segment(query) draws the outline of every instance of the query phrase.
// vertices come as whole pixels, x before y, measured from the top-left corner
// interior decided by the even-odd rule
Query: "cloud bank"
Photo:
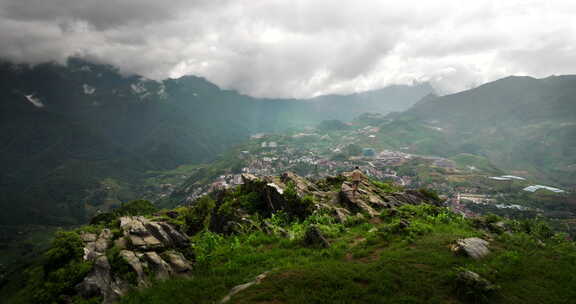
[[[63,62],[70,56],[79,56],[118,66],[123,72],[140,74],[155,80],[191,74],[205,77],[223,87],[260,97],[307,97],[330,93],[348,93],[380,88],[387,85],[429,81],[442,93],[457,92],[507,75],[529,75],[537,77],[576,72],[576,61],[572,59],[576,45],[576,2],[568,0],[481,0],[472,2],[455,0],[418,1],[414,0],[392,1],[357,0],[353,1],[312,0],[173,0],[169,1],[145,0],[0,0],[0,57],[17,62],[37,63],[52,60]]]

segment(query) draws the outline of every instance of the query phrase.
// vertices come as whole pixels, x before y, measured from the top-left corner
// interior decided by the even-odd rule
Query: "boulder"
[[[128,233],[132,235],[141,236],[145,236],[149,234],[148,230],[145,228],[144,223],[149,221],[143,217],[139,216],[127,216],[120,218],[120,225],[123,230]]]
[[[469,256],[474,259],[480,259],[484,257],[490,253],[490,251],[488,248],[489,242],[485,240],[475,237],[469,238],[457,240],[455,245],[453,246],[452,250],[457,253],[463,253]]]
[[[458,273],[456,279],[459,286],[460,291],[464,293],[464,295],[471,295],[480,294],[485,296],[490,294],[498,290],[498,286],[483,278],[478,274],[469,270],[465,270]]]
[[[324,236],[320,229],[316,226],[312,225],[310,226],[309,226],[305,233],[304,238],[304,244],[308,246],[326,248],[330,247],[330,243],[329,242]]]

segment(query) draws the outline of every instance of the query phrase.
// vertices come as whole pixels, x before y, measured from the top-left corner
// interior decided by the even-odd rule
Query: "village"
[[[366,176],[379,181],[391,182],[409,189],[429,188],[440,193],[445,200],[445,205],[455,212],[468,217],[475,216],[484,209],[501,210],[506,213],[519,212],[542,212],[537,208],[532,208],[508,200],[508,194],[514,191],[531,192],[542,189],[559,193],[564,191],[556,188],[538,185],[525,185],[520,190],[503,187],[494,192],[493,186],[516,181],[526,182],[524,178],[512,175],[492,176],[472,166],[459,167],[453,160],[435,156],[417,155],[401,151],[373,148],[378,129],[370,126],[342,132],[322,132],[312,129],[290,135],[257,134],[252,137],[248,145],[235,156],[242,164],[236,172],[226,172],[215,177],[210,183],[201,185],[189,193],[186,201],[190,204],[199,197],[211,191],[236,187],[243,183],[242,174],[247,173],[259,176],[277,175],[290,171],[313,180],[352,171],[357,165]],[[453,182],[451,176],[464,177],[464,181]]]

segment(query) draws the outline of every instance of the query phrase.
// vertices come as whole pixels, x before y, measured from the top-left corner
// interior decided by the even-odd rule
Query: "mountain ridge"
[[[0,164],[6,170],[0,174],[1,205],[5,208],[16,206],[18,216],[0,216],[1,223],[25,221],[58,224],[81,223],[97,209],[107,210],[125,200],[134,199],[141,190],[138,185],[149,171],[167,170],[182,165],[196,164],[214,160],[219,154],[255,133],[280,131],[297,126],[315,124],[324,119],[352,117],[353,111],[361,111],[362,106],[350,97],[339,97],[338,102],[329,100],[312,103],[272,99],[257,99],[220,88],[203,78],[191,76],[161,82],[151,81],[135,75],[122,75],[112,66],[95,64],[76,58],[70,58],[66,66],[50,63],[31,66],[0,63],[0,125],[3,130],[0,139],[2,156]],[[397,90],[411,92],[397,98],[408,105],[432,88],[423,86],[391,89],[397,97]],[[99,194],[100,200],[84,193],[108,189],[119,189]],[[332,104],[333,112],[323,111],[327,104]]]

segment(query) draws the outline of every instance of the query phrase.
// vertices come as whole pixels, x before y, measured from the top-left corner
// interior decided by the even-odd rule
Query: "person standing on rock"
[[[358,166],[356,166],[352,173],[353,192],[353,196],[355,196],[355,194],[358,190],[359,185],[362,180],[363,175],[362,171],[360,171]]]

